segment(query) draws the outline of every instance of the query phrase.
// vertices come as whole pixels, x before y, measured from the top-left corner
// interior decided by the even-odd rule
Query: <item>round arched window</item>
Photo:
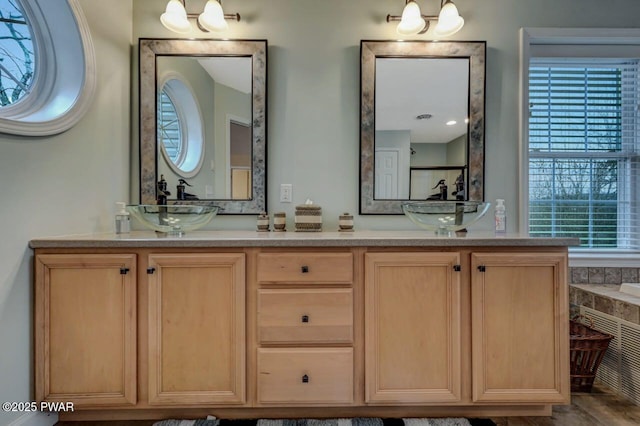
[[[0,0],[0,107],[4,108],[16,104],[31,92],[36,67],[33,37],[30,26],[19,2],[15,0]]]
[[[200,109],[197,101],[189,86],[180,79],[171,77],[163,85],[158,97],[157,117],[158,145],[166,162],[177,175],[188,178],[196,175],[201,168],[204,156],[204,135]]]
[[[0,132],[19,135],[44,136],[63,132],[76,124],[88,109],[95,89],[95,57],[88,27],[77,0],[0,0]]]

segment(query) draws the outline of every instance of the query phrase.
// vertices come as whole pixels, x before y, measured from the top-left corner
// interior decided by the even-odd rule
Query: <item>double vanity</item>
[[[514,235],[502,237],[470,233],[463,237],[442,237],[406,231],[372,231],[305,233],[262,233],[243,231],[206,231],[187,233],[183,238],[158,238],[154,232],[137,231],[127,235],[104,234],[31,240],[35,255],[35,388],[37,401],[74,402],[75,413],[61,413],[61,420],[202,417],[211,414],[224,418],[377,416],[381,417],[550,415],[552,404],[567,404],[570,398],[568,320],[567,246],[577,243],[574,239],[536,238]]]

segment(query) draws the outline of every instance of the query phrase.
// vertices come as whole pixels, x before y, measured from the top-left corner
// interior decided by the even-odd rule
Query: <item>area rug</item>
[[[280,419],[276,420],[272,419],[232,420],[209,418],[210,419],[186,420],[165,420],[154,423],[154,426],[497,426],[494,422],[488,419],[462,418],[406,418],[402,419],[392,418],[349,418],[327,419]]]

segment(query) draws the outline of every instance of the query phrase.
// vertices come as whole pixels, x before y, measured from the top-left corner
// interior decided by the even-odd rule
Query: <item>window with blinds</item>
[[[640,232],[638,208],[640,196],[640,182],[639,83],[638,60],[613,60],[609,59],[567,60],[531,58],[529,74],[529,233],[533,236],[558,236],[579,237],[583,248],[599,248],[640,249]]]

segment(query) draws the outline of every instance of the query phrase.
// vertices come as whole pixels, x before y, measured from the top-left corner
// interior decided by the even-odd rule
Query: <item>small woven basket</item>
[[[594,329],[592,319],[583,315],[579,315],[570,320],[570,368],[571,392],[591,392],[594,380],[599,366],[611,341],[614,336]],[[579,321],[582,319],[588,320],[590,325],[588,326]]]

